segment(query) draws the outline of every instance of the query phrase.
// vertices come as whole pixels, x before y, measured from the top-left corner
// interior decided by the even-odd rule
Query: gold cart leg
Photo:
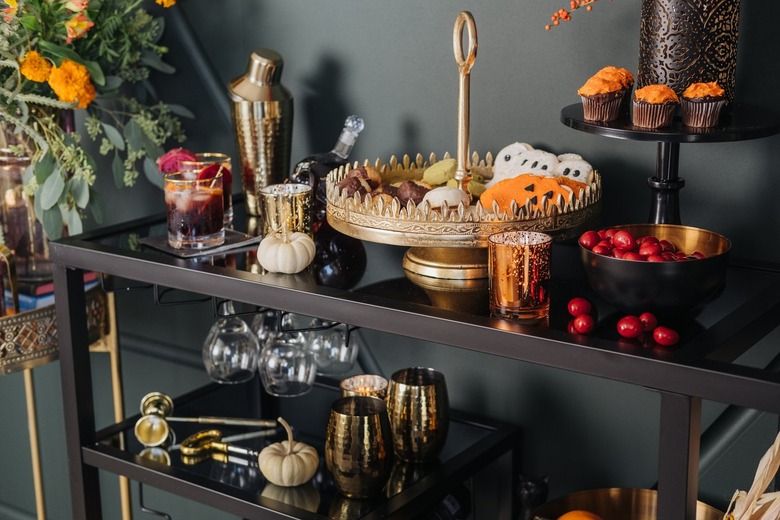
[[[32,369],[23,370],[25,388],[28,422],[28,430],[30,442],[34,487],[37,516],[37,520],[45,520],[46,516],[43,483],[40,454],[36,409],[34,383]]]

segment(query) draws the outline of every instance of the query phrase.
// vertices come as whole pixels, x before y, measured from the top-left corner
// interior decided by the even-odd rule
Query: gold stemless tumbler
[[[520,321],[537,322],[547,319],[550,305],[549,286],[551,267],[551,259],[552,237],[543,233],[524,231],[509,231],[489,235],[488,242],[489,301],[491,315]]]
[[[449,402],[444,374],[429,368],[414,367],[400,370],[392,375],[388,386],[387,401],[388,414],[393,432],[394,453],[401,459],[410,462],[421,462],[433,459],[437,456],[443,447],[447,436],[449,423]]]
[[[269,185],[260,190],[261,203],[263,218],[263,237],[272,234],[281,234],[299,232],[311,235],[312,188],[308,185],[295,183]]]
[[[341,397],[332,404],[326,433],[325,452],[325,460],[338,492],[349,498],[372,498],[378,496],[385,485],[390,474],[393,462],[392,436],[385,402],[376,398],[361,396]]]

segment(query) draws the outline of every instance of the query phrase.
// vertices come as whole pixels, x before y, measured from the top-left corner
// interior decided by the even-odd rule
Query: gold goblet
[[[372,498],[379,494],[387,481],[393,464],[393,453],[391,432],[385,402],[376,398],[361,396],[341,397],[332,404],[326,433],[325,456],[326,465],[332,475],[335,486],[340,493],[349,498]]]
[[[436,457],[443,447],[448,432],[449,420],[449,403],[445,379],[442,373],[429,368],[414,367],[400,370],[394,373],[389,381],[387,400],[387,408],[392,430],[395,455],[408,462],[421,462],[430,460]]]

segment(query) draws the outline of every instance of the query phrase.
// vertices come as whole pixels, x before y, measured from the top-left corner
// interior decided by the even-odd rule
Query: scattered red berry
[[[619,320],[617,324],[617,331],[620,336],[631,339],[636,338],[643,332],[643,324],[637,316],[627,315]]]
[[[590,302],[586,299],[581,297],[575,297],[570,300],[567,306],[567,309],[570,315],[576,318],[577,317],[583,314],[587,314],[590,315],[592,310],[592,306]]]
[[[567,332],[570,334],[579,334],[574,326],[574,318],[572,318],[567,324]]]
[[[653,338],[656,343],[662,346],[666,346],[666,347],[675,345],[679,340],[679,334],[674,330],[667,327],[661,326],[657,326],[653,331]]]
[[[626,230],[618,230],[612,237],[612,242],[615,247],[619,247],[623,249],[632,250],[635,248],[636,244],[635,240],[631,233]]]
[[[577,333],[582,334],[588,334],[592,332],[595,325],[595,321],[592,316],[586,314],[582,314],[574,318],[573,323],[573,327]]]
[[[658,325],[658,321],[655,315],[649,312],[644,312],[638,316],[643,326],[643,332],[650,332],[654,330]]]

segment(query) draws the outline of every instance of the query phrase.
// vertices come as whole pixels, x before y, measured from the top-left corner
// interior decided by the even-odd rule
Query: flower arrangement
[[[588,11],[592,11],[592,4],[598,0],[570,0],[570,9],[566,9],[562,8],[556,11],[551,17],[551,22],[553,23],[545,25],[545,30],[549,30],[553,27],[559,25],[561,21],[571,22],[571,11],[578,10],[576,9],[584,8]]]
[[[117,188],[135,185],[142,169],[151,182],[161,184],[155,161],[163,152],[164,145],[170,140],[182,143],[184,135],[179,117],[192,117],[185,108],[157,101],[148,79],[152,70],[173,74],[174,69],[161,59],[168,49],[158,43],[163,31],[163,22],[141,6],[143,0],[0,0],[0,128],[14,154],[31,156],[31,164],[24,176],[25,192],[33,197],[36,214],[49,238],[59,238],[65,226],[71,234],[81,233],[85,210],[89,207],[96,221],[102,220],[99,204],[89,204],[97,198],[92,187],[98,174],[95,159],[88,149],[97,149],[102,156],[113,156],[111,168]],[[164,8],[172,7],[176,0],[154,0]],[[84,132],[77,131],[75,123],[77,115]],[[88,138],[95,143],[90,148]]]

